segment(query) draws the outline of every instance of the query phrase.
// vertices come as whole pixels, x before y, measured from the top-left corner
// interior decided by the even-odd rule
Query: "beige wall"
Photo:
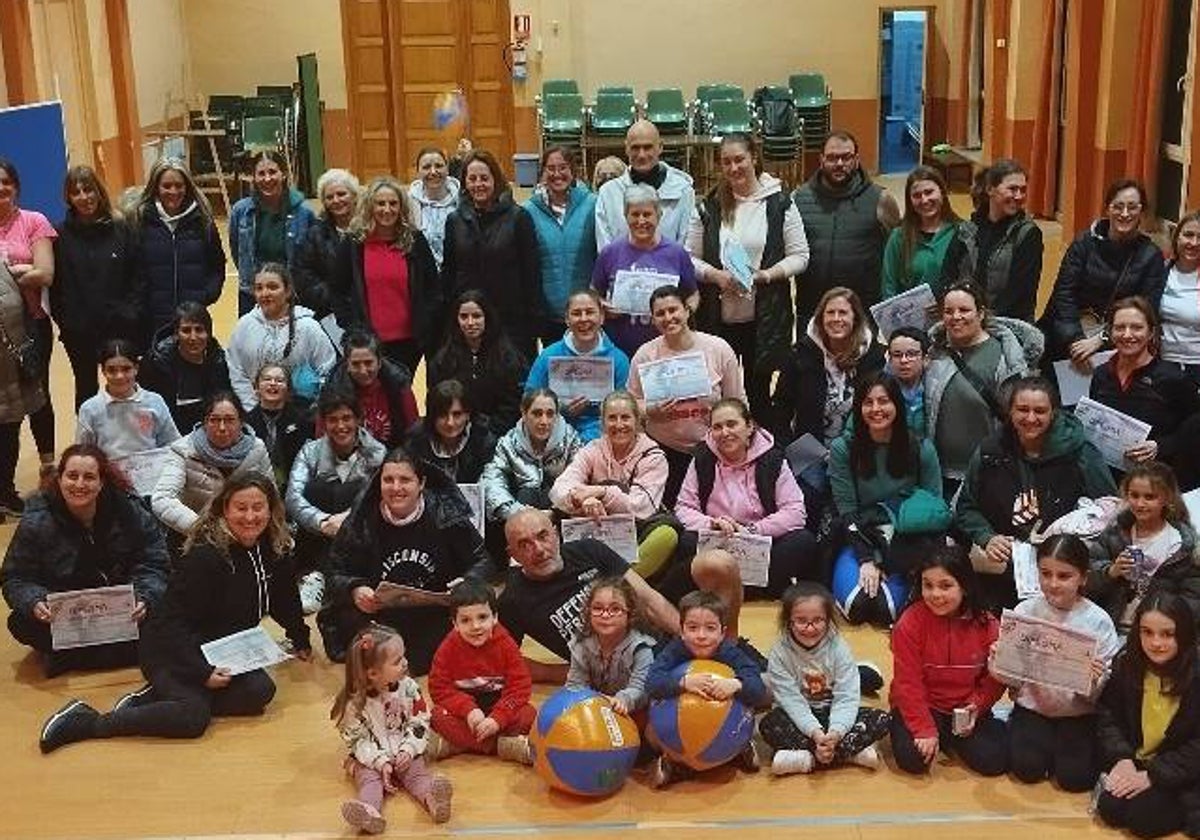
[[[112,79],[109,43],[103,0],[86,0],[86,8],[91,70],[94,86],[98,135],[103,139],[114,137],[117,133],[115,98]]]
[[[5,105],[9,104],[7,89],[6,75],[3,61],[0,61],[0,104]]]
[[[335,0],[190,0],[186,5],[186,33],[190,46],[194,88],[199,94],[228,93],[252,94],[258,84],[288,84],[298,79],[296,55],[312,52],[317,54],[321,95],[328,109],[345,109],[346,90],[340,4]]]
[[[184,23],[183,0],[128,0],[131,47],[137,88],[138,113],[143,126],[155,125],[170,117],[186,113],[192,92],[190,62],[191,48]],[[199,0],[202,5],[210,0]]]

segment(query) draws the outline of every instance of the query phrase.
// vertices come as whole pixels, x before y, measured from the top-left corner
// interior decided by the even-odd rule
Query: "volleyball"
[[[535,756],[534,769],[550,786],[569,793],[592,797],[606,796],[621,787],[634,763],[640,747],[640,738],[637,726],[631,718],[616,712],[607,697],[589,689],[564,688],[551,695],[540,708],[530,739]]]
[[[434,98],[432,116],[433,125],[436,130],[461,136],[466,134],[467,112],[466,98],[460,90],[441,92]]]
[[[754,730],[753,711],[734,698],[722,701],[709,700],[693,693],[685,692],[677,696],[652,701],[649,709],[647,733],[667,756],[697,770],[704,770],[724,764],[738,755],[750,741]],[[722,678],[734,677],[733,671],[722,663],[710,660],[692,660],[674,669],[673,676],[678,683],[686,674],[709,673]]]

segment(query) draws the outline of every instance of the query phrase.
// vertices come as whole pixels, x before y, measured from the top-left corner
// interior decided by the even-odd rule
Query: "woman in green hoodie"
[[[905,187],[906,209],[901,225],[891,231],[885,247],[881,278],[881,300],[885,300],[927,282],[936,296],[940,290],[942,266],[948,247],[953,239],[960,219],[951,206],[945,181],[938,171],[925,166],[918,166],[908,176]]]

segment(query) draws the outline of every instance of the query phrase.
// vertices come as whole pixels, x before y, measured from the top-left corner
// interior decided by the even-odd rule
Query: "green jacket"
[[[957,223],[946,223],[931,237],[920,236],[906,266],[902,260],[904,231],[902,227],[891,230],[884,252],[881,277],[881,300],[885,300],[927,282],[936,297],[941,289],[942,266],[948,249],[957,232]]]

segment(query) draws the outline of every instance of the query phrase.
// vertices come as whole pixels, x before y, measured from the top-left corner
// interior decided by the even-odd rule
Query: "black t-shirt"
[[[500,604],[500,618],[503,625],[518,643],[528,634],[541,644],[565,660],[569,659],[568,643],[582,624],[582,611],[588,589],[592,581],[604,577],[625,575],[629,565],[607,545],[595,540],[585,539],[562,544],[560,552],[563,563],[562,571],[550,579],[536,580],[526,577],[519,568],[511,568]]]

